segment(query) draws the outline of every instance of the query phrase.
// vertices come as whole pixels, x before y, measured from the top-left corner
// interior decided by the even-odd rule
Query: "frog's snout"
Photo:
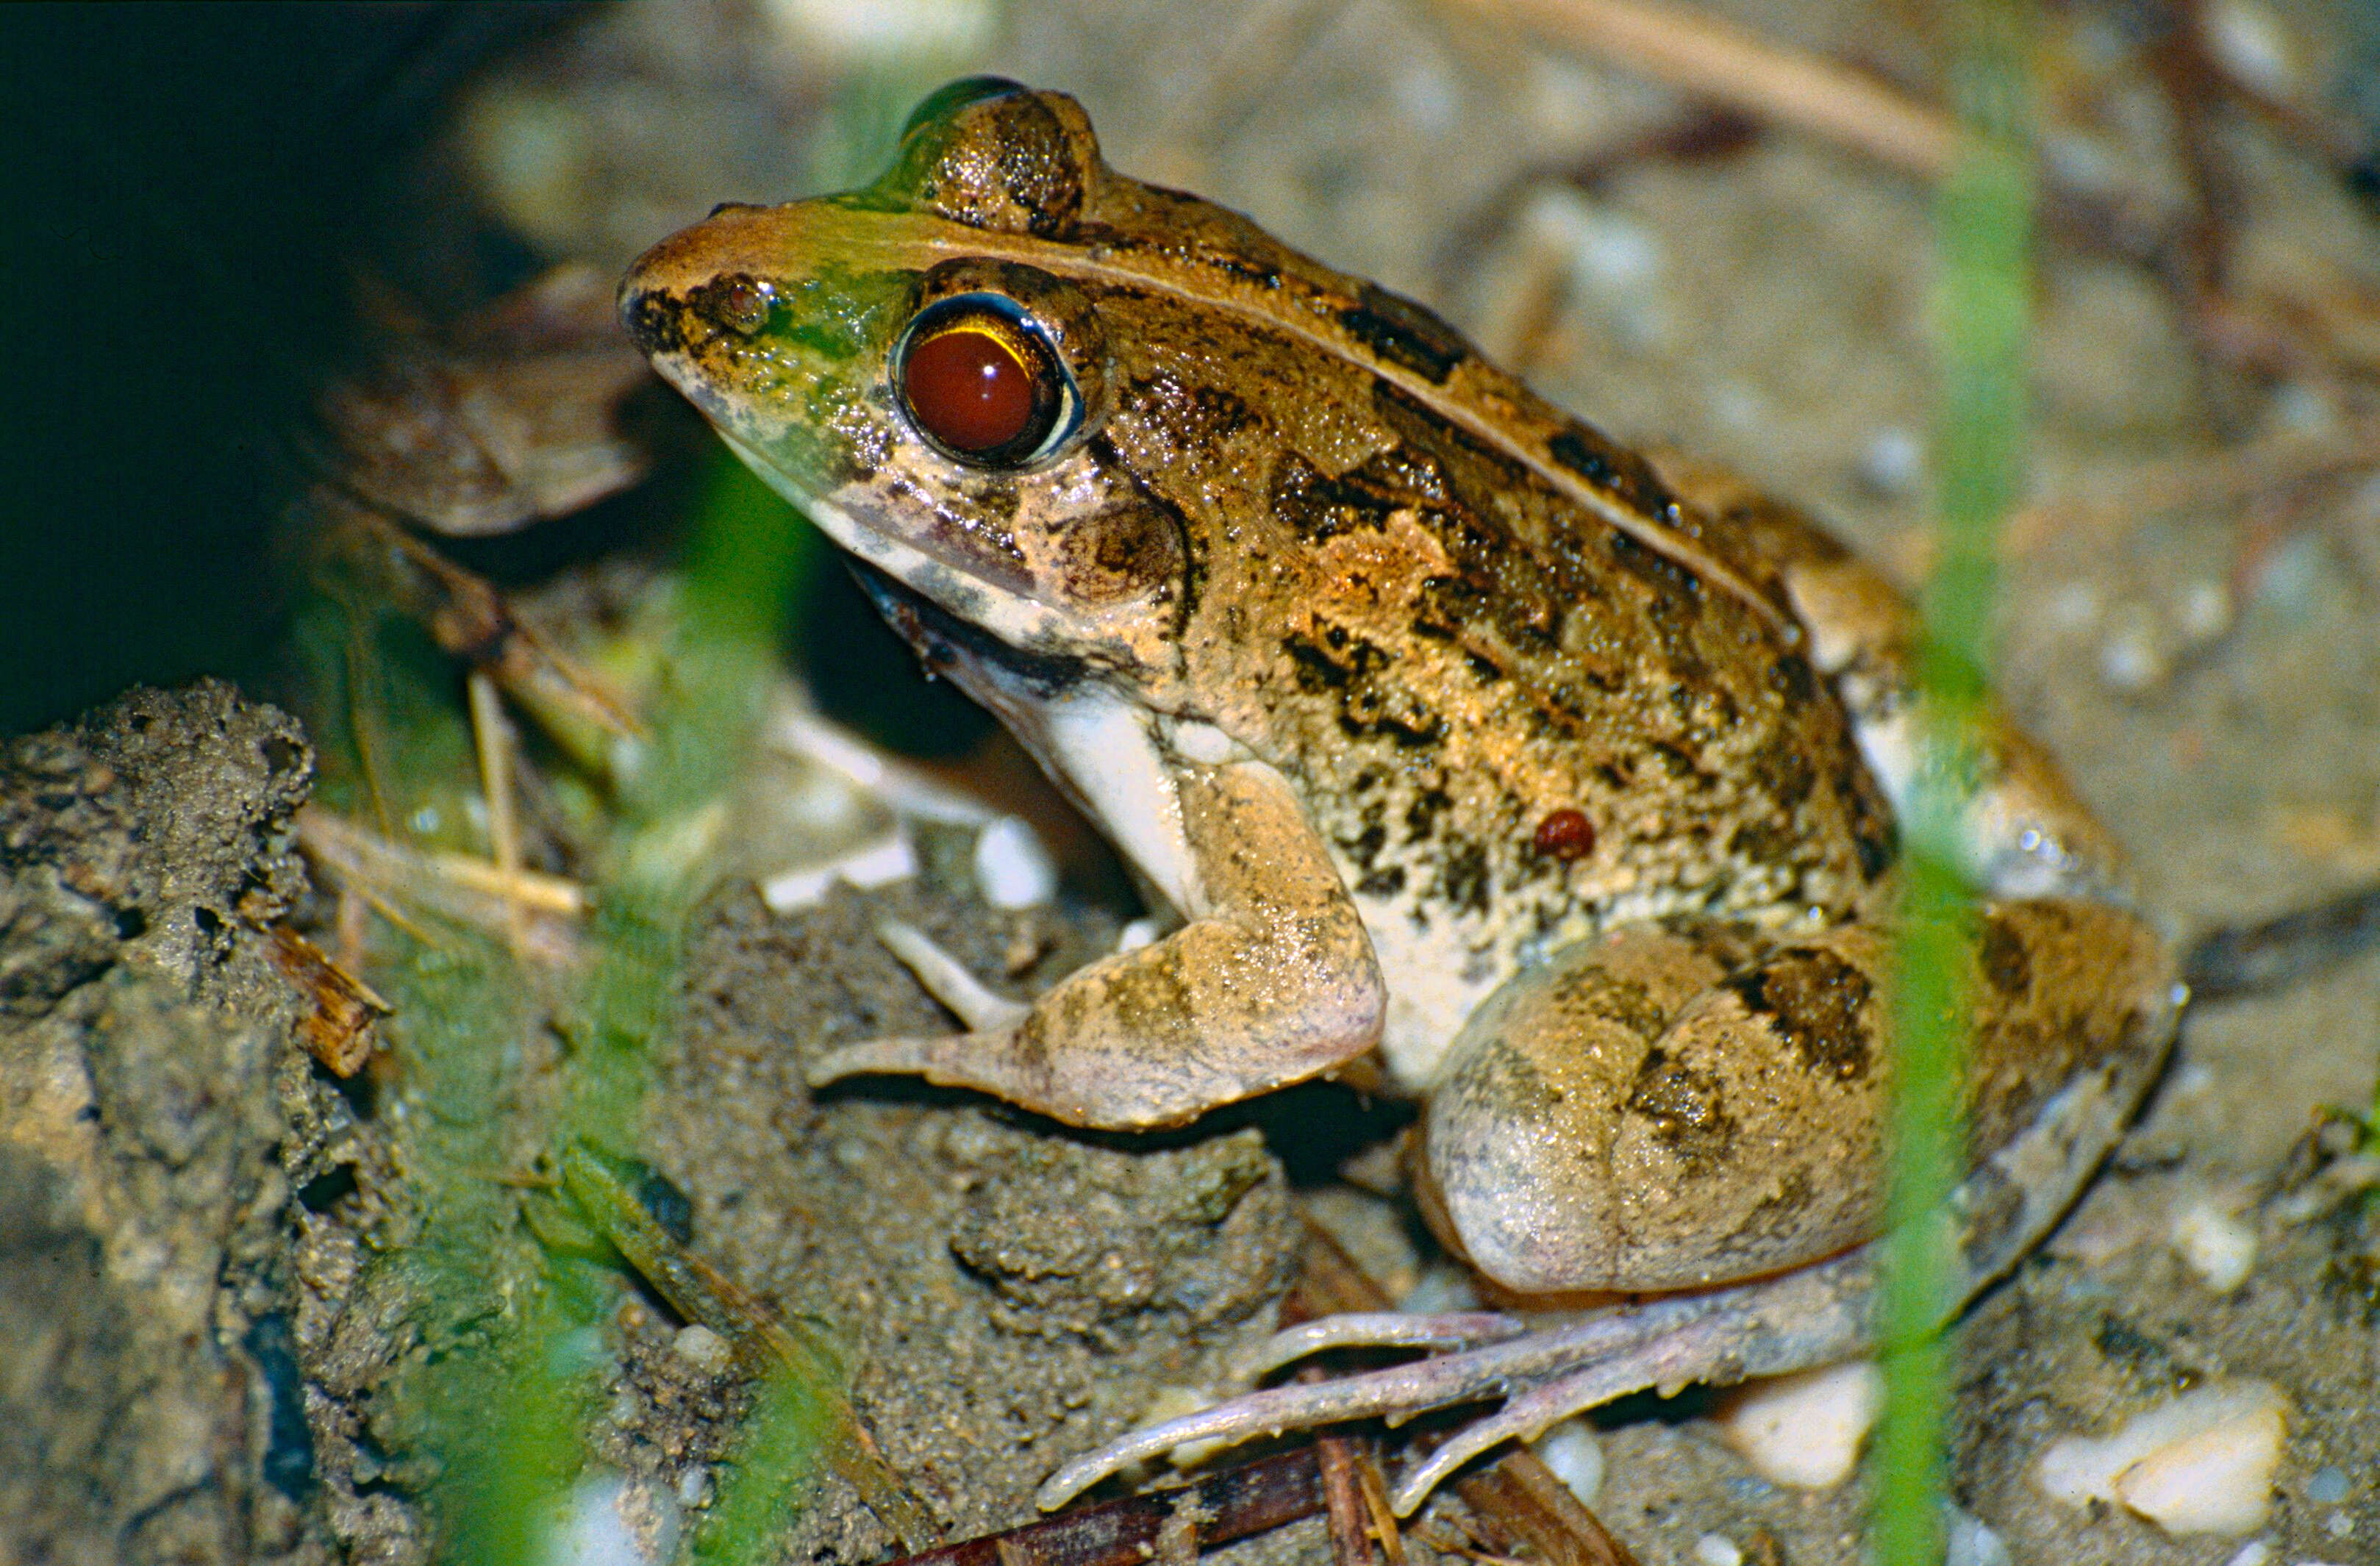
[[[620,287],[617,303],[619,322],[635,346],[649,358],[674,350],[683,345],[676,322],[674,301],[660,291],[639,285],[637,274],[632,272]]]
[[[631,265],[617,287],[616,314],[622,327],[638,351],[650,357],[682,346],[682,337],[674,322],[677,302],[656,273],[668,267],[668,253],[675,246],[676,235],[647,249]]]

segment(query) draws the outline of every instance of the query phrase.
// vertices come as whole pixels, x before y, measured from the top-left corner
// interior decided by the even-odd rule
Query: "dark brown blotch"
[[[1724,1086],[1716,1074],[1697,1070],[1671,1058],[1661,1047],[1649,1048],[1634,1076],[1622,1110],[1648,1121],[1653,1137],[1692,1167],[1723,1159],[1732,1147],[1737,1124],[1725,1110]]]
[[[1293,452],[1276,467],[1269,496],[1274,513],[1302,538],[1318,544],[1356,529],[1383,530],[1397,503],[1362,484],[1329,478]]]
[[[1420,304],[1367,283],[1361,288],[1356,304],[1340,312],[1340,324],[1373,352],[1438,384],[1444,382],[1457,365],[1473,354],[1469,344],[1455,329]]]
[[[1448,851],[1440,869],[1439,892],[1443,903],[1453,908],[1475,914],[1486,913],[1493,890],[1493,878],[1487,850],[1478,844],[1461,844]]]
[[[1063,535],[1062,565],[1068,592],[1086,602],[1106,605],[1157,591],[1182,577],[1184,557],[1180,522],[1170,506],[1145,492],[1114,504],[1075,524]]]
[[[1418,844],[1427,839],[1435,832],[1439,816],[1452,807],[1452,797],[1443,787],[1428,786],[1418,791],[1408,805],[1404,818],[1406,832],[1405,842],[1409,844]]]
[[[1594,1017],[1626,1029],[1651,1045],[1667,1030],[1670,1017],[1644,982],[1617,976],[1595,965],[1582,965],[1567,972],[1556,982],[1555,998],[1564,1012]]]
[[[1613,441],[1583,421],[1573,420],[1547,443],[1548,456],[1559,466],[1618,499],[1641,515],[1675,523],[1682,508],[1644,457]]]
[[[1994,990],[2005,997],[2019,999],[2030,992],[2032,979],[2030,953],[2022,935],[2004,916],[1995,915],[1985,919],[1977,945],[1977,961],[1985,978]]]
[[[686,346],[679,317],[685,302],[670,295],[650,289],[630,295],[622,312],[623,325],[635,347],[650,357],[680,352]]]
[[[1691,569],[1669,556],[1652,549],[1630,534],[1615,530],[1609,536],[1609,551],[1616,564],[1662,590],[1665,601],[1697,601],[1701,590],[1701,580]]]
[[[1766,1021],[1813,1073],[1844,1082],[1859,1079],[1869,1070],[1873,1055],[1868,1017],[1874,985],[1859,968],[1833,953],[1816,949],[1782,952],[1728,983],[1750,1014]]]

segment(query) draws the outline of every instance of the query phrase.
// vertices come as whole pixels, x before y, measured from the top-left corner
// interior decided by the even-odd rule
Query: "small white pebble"
[[[2180,594],[2176,608],[2177,623],[2189,639],[2202,643],[2225,634],[2233,623],[2233,601],[2227,584],[2217,579],[2202,579],[2187,585]]]
[[[2245,1545],[2227,1562],[2225,1566],[2268,1566],[2271,1555],[2271,1547],[2267,1541],[2256,1540]]]
[[[688,1510],[700,1510],[710,1503],[712,1494],[712,1479],[708,1466],[698,1464],[686,1469],[679,1477],[675,1488],[681,1505]]]
[[[2064,631],[2082,631],[2095,625],[2104,610],[2101,595],[2095,587],[2084,582],[2068,582],[2050,589],[2042,602],[2049,622]]]
[[[627,1490],[619,1475],[597,1473],[583,1478],[569,1496],[565,1513],[547,1536],[545,1556],[549,1566],[650,1566],[623,1511]]]
[[[1694,1559],[1698,1566],[1742,1566],[1743,1557],[1741,1548],[1730,1538],[1715,1533],[1700,1536],[1694,1548]]]
[[[1157,920],[1146,917],[1129,921],[1119,933],[1115,949],[1118,953],[1128,953],[1152,944],[1159,937],[1160,926]]]
[[[2343,1469],[2334,1465],[2322,1468],[2310,1476],[2306,1488],[2307,1499],[2320,1505],[2335,1505],[2345,1499],[2350,1490],[2349,1477]]]
[[[2124,603],[2109,614],[2110,627],[2101,644],[2099,661],[2101,678],[2119,691],[2142,691],[2160,683],[2170,671],[2170,659],[2160,644],[2153,615],[2144,606]]]
[[[2355,1529],[2355,1520],[2344,1511],[2335,1511],[2325,1521],[2325,1529],[2334,1536],[2343,1538],[2352,1536]]]
[[[2204,12],[2201,25],[2206,46],[2233,74],[2265,93],[2286,98],[2297,91],[2296,51],[2279,18],[2265,6],[2248,0],[2226,0]]]
[[[1585,291],[1605,294],[1644,285],[1658,277],[1667,261],[1659,238],[1634,217],[1582,196],[1572,188],[1548,187],[1536,191],[1522,219],[1525,229],[1564,254],[1574,285]]]
[[[1996,1531],[1973,1515],[1955,1506],[1946,1506],[1948,1523],[1945,1566],[2011,1566],[2011,1557],[2007,1546]]]
[[[2325,584],[2336,578],[2330,547],[2325,535],[2315,529],[2301,533],[2276,548],[2265,560],[2255,582],[2253,597],[2262,608],[2285,615],[2303,614],[2313,604],[2316,595]]]
[[[2269,1513],[2272,1475],[2281,1453],[2283,1425],[2278,1408],[2268,1408],[2240,1416],[2190,1439],[2162,1448],[2128,1470],[2117,1482],[2118,1499],[2132,1511],[2174,1535],[2206,1533],[2236,1535],[2262,1526]]]
[[[823,901],[834,880],[832,869],[824,868],[810,868],[787,872],[772,877],[761,883],[760,890],[764,903],[773,913],[789,914],[815,905]]]
[[[897,830],[841,857],[834,866],[838,875],[856,889],[871,890],[915,877],[919,868],[914,846],[905,830]]]
[[[702,1370],[714,1373],[725,1369],[732,1358],[732,1347],[722,1336],[710,1328],[698,1323],[682,1328],[674,1337],[672,1350],[677,1356]]]
[[[1596,1504],[1606,1472],[1602,1450],[1594,1429],[1583,1419],[1574,1417],[1560,1421],[1530,1444],[1532,1450],[1583,1504],[1591,1508]]]
[[[915,877],[919,867],[914,845],[905,829],[897,828],[823,864],[786,871],[764,880],[760,888],[763,901],[774,913],[790,913],[819,904],[838,879],[860,890],[874,889]]]
[[[2119,1502],[2170,1533],[2248,1533],[2262,1524],[2269,1508],[2271,1477],[2281,1452],[2285,1402],[2278,1390],[2262,1381],[2244,1380],[2204,1385],[2136,1416],[2112,1436],[2099,1439],[2067,1438],[2052,1444],[2034,1465],[2034,1483],[2055,1499],[2078,1507],[2094,1499]]]
[[[2173,1250],[2218,1295],[2237,1289],[2251,1274],[2257,1256],[2258,1241],[2254,1228],[2227,1209],[2211,1196],[2202,1195],[2183,1204],[2173,1217],[2168,1239]]]
[[[1749,1383],[1730,1399],[1718,1417],[1720,1434],[1764,1478],[1781,1486],[1823,1490],[1840,1485],[1851,1473],[1880,1408],[1883,1387],[1882,1374],[1872,1362],[1854,1362]]]
[[[1742,430],[1764,428],[1775,422],[1774,414],[1767,399],[1751,384],[1730,379],[1722,379],[1713,383],[1706,391],[1705,402],[1713,418],[1721,424]]]
[[[1925,451],[1917,435],[1907,428],[1896,425],[1881,428],[1869,440],[1858,456],[1855,476],[1860,483],[1881,496],[1900,496],[1913,491],[1923,477]]]
[[[1054,896],[1057,883],[1056,869],[1046,848],[1027,823],[1014,816],[1003,816],[988,824],[977,837],[973,858],[974,874],[984,900],[994,908],[1015,910],[1045,904]]]

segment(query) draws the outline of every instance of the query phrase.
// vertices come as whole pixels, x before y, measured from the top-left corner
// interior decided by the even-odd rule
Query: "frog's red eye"
[[[1048,454],[1065,434],[1078,399],[1054,349],[1014,303],[997,296],[963,296],[941,301],[917,316],[894,351],[894,381],[903,407],[918,431],[946,454],[973,465],[1003,467],[1023,467]]]

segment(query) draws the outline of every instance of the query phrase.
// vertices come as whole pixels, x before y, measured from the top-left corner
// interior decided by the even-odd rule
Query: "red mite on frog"
[[[1284,1335],[1281,1358],[1350,1341],[1451,1351],[1334,1381],[1272,1389],[1133,1435],[1052,1475],[1038,1499],[1053,1507],[1121,1465],[1184,1442],[1503,1398],[1402,1479],[1400,1513],[1476,1452],[1635,1390],[1802,1369],[1868,1348],[1889,1062],[1884,965],[1893,937],[1896,828],[1917,764],[1909,613],[1886,582],[1793,510],[1682,461],[1650,462],[1543,402],[1422,307],[1309,261],[1226,210],[1111,171],[1073,99],[974,78],[921,104],[886,176],[862,190],[774,208],[729,204],[641,257],[620,293],[632,337],[752,467],[830,534],[918,655],[1002,719],[1117,847],[1172,933],[1076,971],[1026,1007],[948,981],[939,987],[966,1031],[848,1045],[813,1062],[812,1081],[899,1072],[978,1089],[1080,1127],[1160,1127],[1372,1055],[1393,1085],[1426,1100],[1417,1184],[1425,1215],[1449,1248],[1512,1295],[1623,1293],[1638,1303],[1585,1314],[1338,1317]],[[2067,1207],[2137,1106],[2170,1040],[2181,995],[2166,946],[2130,900],[2117,852],[2038,747],[1995,716],[1959,828],[1979,887],[1966,1174],[1948,1209],[1962,1301],[2013,1264]]]

